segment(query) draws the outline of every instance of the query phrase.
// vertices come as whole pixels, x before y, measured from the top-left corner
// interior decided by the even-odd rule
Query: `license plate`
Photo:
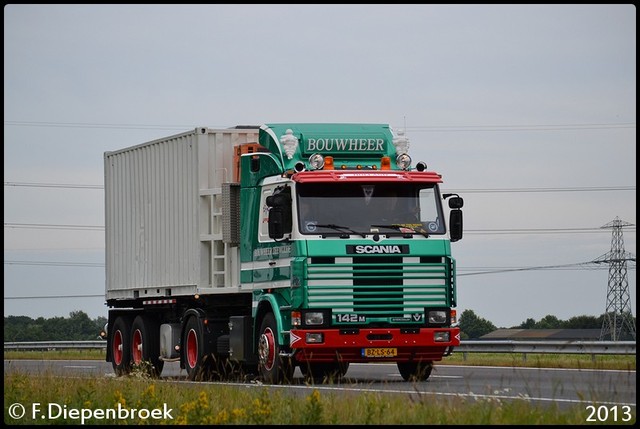
[[[362,357],[372,358],[395,357],[397,356],[397,348],[366,348],[362,350]]]

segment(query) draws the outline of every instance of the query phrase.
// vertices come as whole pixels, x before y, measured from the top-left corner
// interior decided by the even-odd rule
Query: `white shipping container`
[[[223,241],[222,208],[222,184],[234,182],[234,148],[243,143],[258,143],[258,128],[211,129],[200,127],[191,131],[104,154],[105,196],[106,283],[106,299],[155,298],[198,294],[239,292],[239,258],[237,246]]]

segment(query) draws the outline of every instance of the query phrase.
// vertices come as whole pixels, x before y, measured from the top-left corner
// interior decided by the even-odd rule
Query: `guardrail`
[[[106,349],[107,343],[105,340],[99,340],[95,341],[38,341],[16,342],[4,342],[4,351],[23,350],[28,351],[39,350],[43,350],[84,349]]]
[[[627,355],[636,354],[636,342],[630,341],[554,341],[550,340],[532,341],[521,341],[499,340],[488,341],[480,340],[461,341],[460,346],[456,347],[454,351],[463,352],[514,353],[555,353],[578,354],[618,354]]]
[[[499,340],[488,341],[480,340],[467,340],[461,342],[460,346],[454,348],[454,353],[462,353],[465,361],[468,353],[507,353],[522,354],[525,362],[529,353],[545,354],[588,354],[592,356],[593,361],[596,355],[636,355],[636,342],[630,341],[555,341],[551,340],[531,341],[521,341]]]
[[[463,340],[459,346],[455,347],[454,352],[463,354],[472,353],[515,353],[520,354],[539,353],[580,354],[603,355],[636,355],[636,342],[630,341],[542,341],[475,340]],[[104,339],[95,341],[42,341],[20,342],[4,342],[4,350],[51,350],[74,349],[106,349],[107,343]]]

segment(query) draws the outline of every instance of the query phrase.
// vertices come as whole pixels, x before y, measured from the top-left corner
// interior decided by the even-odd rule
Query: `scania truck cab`
[[[462,199],[456,195],[440,195],[441,175],[427,170],[425,163],[419,162],[412,169],[407,138],[383,125],[310,124],[263,127],[261,137],[262,151],[245,157],[247,170],[266,171],[267,175],[258,174],[254,181],[243,181],[241,206],[256,206],[259,218],[257,228],[252,220],[240,221],[246,228],[243,237],[256,237],[241,246],[243,264],[257,264],[262,268],[248,270],[242,282],[266,283],[258,295],[254,320],[262,320],[259,331],[260,366],[263,377],[274,382],[291,376],[291,370],[298,365],[304,374],[317,379],[333,374],[344,375],[351,362],[395,361],[404,379],[427,379],[434,362],[449,354],[459,342],[459,330],[456,323],[455,261],[451,255],[450,242],[462,238]],[[280,147],[285,150],[281,155],[284,174],[274,175],[262,166],[275,164]],[[451,208],[448,230],[442,202],[447,197]],[[266,313],[279,309],[265,321],[263,307]],[[273,284],[279,277],[283,290]]]

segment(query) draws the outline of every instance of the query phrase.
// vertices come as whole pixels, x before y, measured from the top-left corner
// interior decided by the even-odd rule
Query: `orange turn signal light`
[[[332,156],[325,156],[324,161],[324,169],[327,170],[333,170],[334,168],[334,160]]]
[[[391,168],[391,161],[390,157],[386,156],[385,156],[381,158],[381,170],[390,170]]]

